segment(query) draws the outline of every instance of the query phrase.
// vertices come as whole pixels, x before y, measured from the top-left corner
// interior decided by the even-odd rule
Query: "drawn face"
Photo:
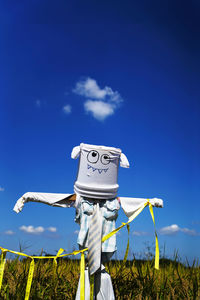
[[[87,170],[92,169],[93,172],[98,172],[99,174],[106,173],[108,170],[109,169],[108,166],[110,164],[111,160],[110,155],[106,153],[101,154],[97,151],[96,150],[92,150],[88,152],[87,159],[88,163],[87,164]],[[98,162],[98,166],[97,168],[97,164]]]

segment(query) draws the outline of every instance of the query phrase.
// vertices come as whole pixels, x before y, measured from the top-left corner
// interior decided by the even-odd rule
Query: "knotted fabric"
[[[91,275],[93,274],[100,268],[101,264],[101,249],[102,229],[102,218],[101,213],[99,207],[99,203],[95,203],[97,204],[94,204],[94,208],[89,227],[88,240],[88,259],[89,271]]]

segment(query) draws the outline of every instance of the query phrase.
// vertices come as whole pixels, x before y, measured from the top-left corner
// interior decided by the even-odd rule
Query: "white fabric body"
[[[75,204],[76,210],[76,216],[75,220],[80,226],[77,242],[81,250],[88,247],[88,234],[89,226],[92,216],[94,203],[99,200],[93,199],[86,199],[82,197],[77,197],[77,200]],[[116,220],[118,216],[118,211],[120,208],[119,200],[115,199],[109,200],[103,200],[99,201],[99,205],[102,218],[102,236],[106,235],[115,229]],[[114,253],[116,250],[116,235],[113,236],[106,240],[102,245],[102,252],[110,253]]]
[[[100,146],[84,144],[83,143],[73,149],[71,154],[72,158],[77,158],[80,154],[79,162],[79,166],[77,178],[74,185],[74,189],[75,193],[79,194],[84,197],[94,198],[99,199],[112,199],[116,197],[119,185],[118,184],[118,168],[121,159],[121,166],[125,167],[129,167],[128,161],[126,157],[121,151],[120,149],[111,147]]]
[[[101,271],[96,273],[95,275],[94,284],[94,295],[93,299],[98,300],[115,300],[115,298],[112,283],[110,275],[105,271],[105,268],[102,264]],[[85,300],[90,300],[90,285],[88,269],[86,269],[85,272]],[[80,300],[80,278],[79,280],[78,289],[77,291],[75,300]]]

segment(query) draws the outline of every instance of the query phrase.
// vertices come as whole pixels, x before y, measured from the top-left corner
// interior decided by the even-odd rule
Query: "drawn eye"
[[[101,160],[102,164],[106,165],[110,163],[110,156],[108,154],[104,154],[101,156]]]
[[[97,151],[93,150],[92,150],[88,153],[87,160],[91,163],[96,163],[98,161],[99,157],[99,153]]]

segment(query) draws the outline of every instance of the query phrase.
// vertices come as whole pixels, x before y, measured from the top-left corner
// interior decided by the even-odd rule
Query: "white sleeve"
[[[18,200],[15,205],[13,209],[16,213],[18,213],[22,210],[25,203],[28,202],[38,202],[46,204],[53,206],[62,207],[70,207],[74,206],[74,201],[69,200],[68,198],[72,196],[74,194],[68,194],[48,193],[41,193],[31,192],[27,192],[20,198]]]
[[[119,197],[122,208],[124,212],[128,218],[138,209],[141,208],[139,207],[145,203],[146,203],[147,199],[141,198],[137,198]],[[153,199],[149,199],[151,204],[156,207],[163,207],[163,201],[162,199],[154,198]]]

